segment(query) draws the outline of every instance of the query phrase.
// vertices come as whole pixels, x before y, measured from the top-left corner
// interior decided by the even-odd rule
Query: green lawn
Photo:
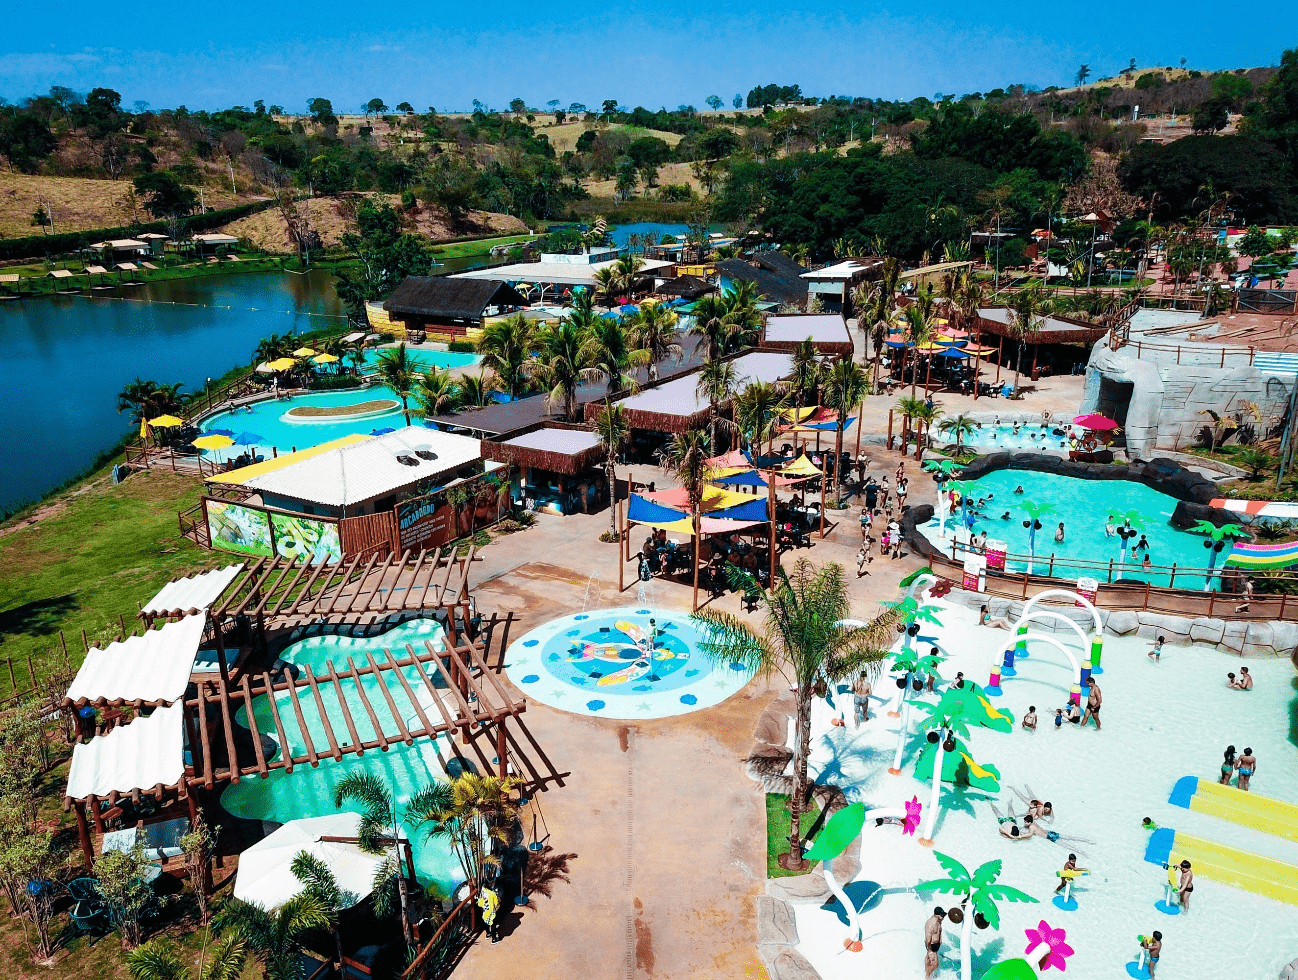
[[[112,487],[106,471],[49,502],[37,523],[0,536],[0,658],[12,658],[19,668],[19,683],[22,688],[28,654],[36,656],[37,674],[51,674],[62,659],[50,652],[59,645],[59,631],[63,629],[74,665],[80,662],[82,651],[81,630],[85,630],[91,644],[111,639],[118,631],[117,616],[122,615],[129,625],[139,606],[171,579],[229,562],[229,555],[204,551],[179,535],[177,513],[197,503],[201,486],[195,478],[158,470],[134,474],[118,487]],[[0,665],[0,698],[9,693],[11,687],[6,665]]]
[[[787,794],[766,794],[767,831],[767,868],[768,878],[784,877],[808,873],[789,871],[779,866],[777,859],[779,854],[787,852],[791,821]],[[800,823],[805,836],[815,824],[819,815],[819,809],[814,800],[809,803],[810,810],[801,815]]]
[[[488,254],[492,247],[496,245],[520,243],[529,241],[537,236],[531,235],[515,235],[460,242],[434,246],[436,255],[443,258],[458,258]]]

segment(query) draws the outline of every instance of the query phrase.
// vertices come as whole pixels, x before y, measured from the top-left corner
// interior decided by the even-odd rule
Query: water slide
[[[1192,776],[1186,776],[1178,780],[1169,799],[1168,803],[1298,842],[1298,806],[1226,785]]]
[[[1152,834],[1145,855],[1145,861],[1161,866],[1177,865],[1182,860],[1189,860],[1196,876],[1253,892],[1278,901],[1298,905],[1298,867],[1242,850],[1188,835],[1170,828],[1161,828]]]

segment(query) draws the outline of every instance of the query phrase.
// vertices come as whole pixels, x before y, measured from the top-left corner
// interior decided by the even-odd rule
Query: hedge
[[[25,259],[40,259],[75,252],[92,242],[117,238],[128,238],[144,233],[167,233],[167,221],[156,221],[122,227],[96,229],[50,235],[29,236],[12,239],[0,239],[0,260]],[[257,201],[225,209],[211,211],[181,219],[181,229],[192,233],[207,231],[274,206],[275,201]]]

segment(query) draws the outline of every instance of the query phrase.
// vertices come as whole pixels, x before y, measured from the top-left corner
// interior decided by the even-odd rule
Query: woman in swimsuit
[[[1229,745],[1225,750],[1219,783],[1228,786],[1236,765],[1236,751],[1234,745]]]

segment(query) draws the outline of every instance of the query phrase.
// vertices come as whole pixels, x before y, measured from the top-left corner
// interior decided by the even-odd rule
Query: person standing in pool
[[[1150,980],[1154,980],[1157,963],[1161,955],[1162,943],[1162,935],[1160,931],[1154,931],[1151,936],[1142,939],[1141,944],[1148,954],[1148,967]]]
[[[1055,890],[1056,894],[1062,892],[1074,875],[1075,872],[1089,870],[1087,869],[1079,869],[1077,865],[1077,855],[1071,852],[1062,870],[1059,875],[1060,879],[1059,885]]]
[[[1035,731],[1037,726],[1037,717],[1035,705],[1031,705],[1028,712],[1023,717],[1021,723],[1021,727],[1027,730]]]
[[[1229,686],[1235,689],[1247,691],[1253,689],[1253,680],[1247,667],[1241,667],[1238,680],[1231,679]]]
[[[1117,534],[1116,527],[1111,518],[1106,520],[1104,527],[1105,535],[1107,537],[1113,537]]]
[[[1097,730],[1101,727],[1098,715],[1102,704],[1102,695],[1099,685],[1091,678],[1086,710],[1079,727],[1085,727],[1087,719],[1093,719]]]
[[[1182,911],[1188,913],[1189,909],[1189,895],[1193,890],[1194,877],[1190,860],[1181,860],[1179,867],[1179,876],[1178,896]]]
[[[1161,655],[1165,641],[1165,637],[1160,635],[1152,646],[1147,655],[1151,660],[1157,663],[1161,661]]]
[[[1244,791],[1248,791],[1252,775],[1256,773],[1257,761],[1250,746],[1246,747],[1243,753],[1238,759],[1238,772],[1237,787]]]
[[[1054,539],[1056,543],[1063,543],[1065,539],[1065,523],[1060,521],[1054,535]]]
[[[946,912],[942,907],[935,907],[933,914],[925,923],[924,932],[925,956],[925,974],[926,980],[938,969],[939,953],[943,937],[943,924],[945,920]]]
[[[1234,745],[1228,745],[1223,755],[1223,762],[1220,768],[1221,772],[1219,783],[1223,785],[1229,785],[1231,779],[1234,773],[1236,766],[1236,750]]]

